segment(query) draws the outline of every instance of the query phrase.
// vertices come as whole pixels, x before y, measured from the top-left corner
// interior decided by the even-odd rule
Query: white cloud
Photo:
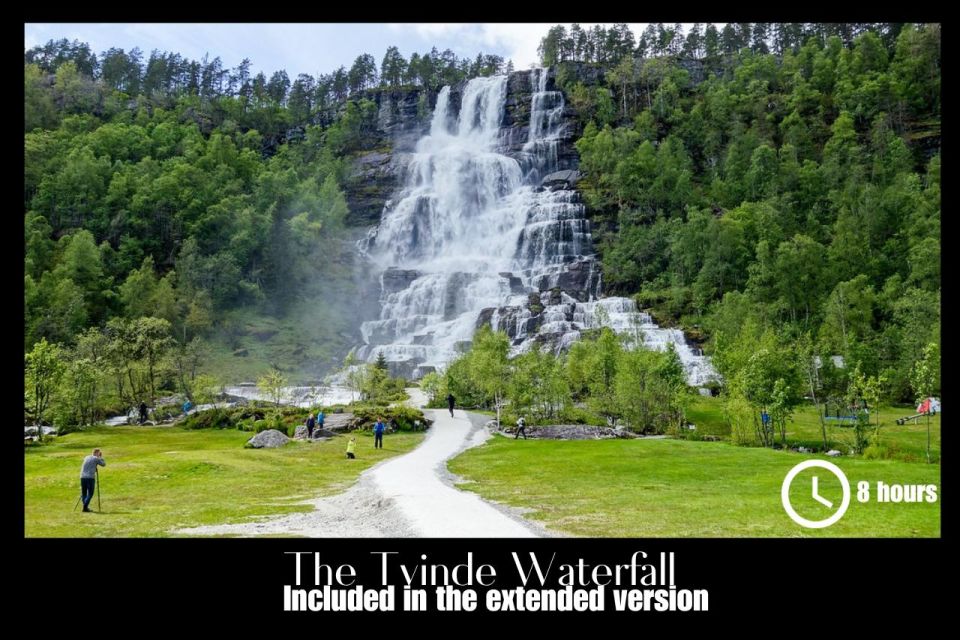
[[[442,38],[448,41],[456,41],[461,48],[486,49],[486,52],[497,53],[513,60],[516,68],[525,68],[538,62],[537,48],[541,39],[552,24],[514,23],[396,23],[388,25],[391,30],[415,34],[425,41],[435,40]],[[446,47],[438,45],[441,49]]]
[[[539,64],[538,48],[541,40],[550,28],[558,24],[562,24],[568,29],[572,23],[400,23],[389,24],[390,29],[398,32],[413,33],[427,41],[445,38],[458,41],[462,47],[473,47],[486,48],[487,52],[494,52],[513,60],[516,69],[523,69]],[[648,23],[627,23],[637,39]],[[596,23],[579,23],[582,28],[592,28]],[[606,27],[612,26],[612,23],[599,23]],[[437,45],[441,49],[445,47]]]

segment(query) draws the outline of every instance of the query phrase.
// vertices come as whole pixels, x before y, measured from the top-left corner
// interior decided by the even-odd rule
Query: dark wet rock
[[[490,326],[493,315],[496,310],[495,308],[486,308],[480,311],[477,321],[476,326],[478,329],[485,325]]]
[[[421,275],[421,272],[414,270],[408,270],[393,268],[389,268],[381,275],[381,286],[384,294],[396,293],[405,289],[415,280]]]
[[[542,186],[556,190],[559,189],[573,189],[580,179],[581,175],[579,171],[575,170],[564,170],[547,174],[542,181]]]

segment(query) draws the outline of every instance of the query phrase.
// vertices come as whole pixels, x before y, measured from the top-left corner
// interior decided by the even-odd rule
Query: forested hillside
[[[720,371],[732,380],[762,344],[775,351],[795,349],[804,339],[814,354],[839,355],[867,376],[884,376],[891,398],[913,401],[910,374],[929,342],[940,344],[940,25],[862,24],[759,24],[695,25],[690,29],[651,24],[637,39],[623,26],[606,31],[553,28],[540,44],[543,64],[559,65],[558,78],[587,126],[577,145],[585,178],[580,184],[593,214],[595,238],[603,258],[605,291],[639,295],[640,302],[707,336]]]
[[[794,406],[811,387],[837,397],[875,383],[884,400],[907,401],[939,390],[940,270],[940,26],[885,24],[753,24],[649,26],[638,38],[625,26],[552,28],[541,43],[542,64],[556,68],[556,80],[584,129],[579,141],[580,183],[603,264],[603,291],[627,295],[706,342],[731,396],[765,407],[776,398]],[[473,77],[512,72],[513,64],[490,54],[462,60],[448,50],[404,57],[392,46],[380,63],[365,53],[351,66],[318,76],[252,73],[250,60],[227,70],[218,59],[188,60],[174,52],[109,49],[96,55],[86,44],[61,39],[25,52],[25,349],[30,376],[53,358],[70,365],[58,373],[60,422],[83,421],[107,402],[126,403],[164,390],[192,392],[207,345],[216,339],[240,356],[237,313],[266,322],[265,336],[283,332],[283,322],[314,327],[321,333],[291,339],[298,368],[326,371],[356,320],[331,309],[351,307],[353,239],[347,190],[353,158],[377,150],[378,94],[415,90],[419,117],[428,117],[439,88]],[[550,391],[553,397],[591,393],[589,366]],[[49,403],[35,386],[30,410],[37,419]],[[681,405],[669,400],[669,421],[680,423]],[[543,363],[561,379],[561,362]],[[649,366],[674,368],[651,356]],[[612,404],[599,413],[616,418]]]
[[[511,64],[489,55],[463,61],[448,51],[415,54],[407,61],[391,46],[379,67],[371,55],[360,55],[350,69],[341,68],[316,78],[303,74],[291,81],[285,71],[251,76],[249,59],[233,70],[224,68],[220,59],[188,60],[175,53],[112,49],[97,55],[85,44],[61,39],[25,53],[25,311],[24,342],[28,353],[38,345],[58,345],[57,358],[76,364],[62,384],[72,389],[85,380],[89,399],[68,401],[76,417],[105,393],[115,401],[131,402],[155,387],[188,392],[212,337],[229,349],[239,346],[237,334],[254,332],[257,341],[286,335],[286,353],[268,353],[257,365],[261,370],[287,355],[286,368],[315,373],[331,368],[356,326],[343,310],[351,308],[354,231],[344,227],[349,208],[342,189],[351,155],[376,143],[370,134],[377,122],[376,93],[404,88],[421,89],[422,112],[429,114],[428,96],[447,83],[510,70]],[[42,348],[28,364],[33,368],[44,357]],[[242,367],[243,359],[233,357],[231,366]]]

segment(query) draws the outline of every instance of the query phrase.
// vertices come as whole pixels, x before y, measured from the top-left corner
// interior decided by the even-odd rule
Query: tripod
[[[100,485],[98,469],[95,470],[96,474],[96,483],[98,503],[98,512],[102,511],[101,505],[100,490]],[[78,499],[73,509],[74,513],[82,498],[82,494]]]

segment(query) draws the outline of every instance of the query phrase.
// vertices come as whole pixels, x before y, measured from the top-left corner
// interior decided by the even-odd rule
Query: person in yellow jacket
[[[354,454],[356,442],[356,436],[351,436],[347,444],[346,457],[349,459],[355,459],[355,454]]]

